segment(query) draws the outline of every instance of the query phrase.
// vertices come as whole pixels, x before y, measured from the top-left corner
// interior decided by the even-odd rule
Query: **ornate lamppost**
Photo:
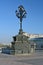
[[[16,15],[20,20],[20,28],[19,33],[22,33],[23,32],[22,27],[22,22],[23,18],[26,18],[26,12],[23,6],[21,4],[18,8],[18,10],[16,10]]]

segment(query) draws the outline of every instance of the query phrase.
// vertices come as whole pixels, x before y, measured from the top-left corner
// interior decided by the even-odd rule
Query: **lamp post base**
[[[22,34],[23,32],[23,30],[21,28],[19,31],[19,34]]]

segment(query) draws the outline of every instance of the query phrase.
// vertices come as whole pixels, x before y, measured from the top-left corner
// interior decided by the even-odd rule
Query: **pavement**
[[[27,55],[29,54],[25,55],[27,54],[23,55],[14,55],[2,54],[0,52],[0,65],[43,65],[43,52],[41,53],[35,53],[31,54]]]

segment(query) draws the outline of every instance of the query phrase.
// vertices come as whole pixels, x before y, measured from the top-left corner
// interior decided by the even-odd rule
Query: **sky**
[[[22,26],[24,27],[22,27],[24,32],[27,32],[29,34],[43,34],[43,0],[0,0],[0,43],[3,43],[8,44],[12,42],[13,40],[13,38],[12,37],[18,34],[20,27],[20,23],[19,25],[20,22],[18,18],[17,19],[15,11],[18,10],[18,6],[23,5],[23,6],[27,13],[26,18],[23,19]]]

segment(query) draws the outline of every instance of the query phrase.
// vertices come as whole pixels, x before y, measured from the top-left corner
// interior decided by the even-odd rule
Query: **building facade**
[[[28,34],[24,32],[23,35],[25,35],[29,37],[29,39],[28,40],[32,42],[36,43],[36,48],[39,49],[43,49],[43,34]]]

